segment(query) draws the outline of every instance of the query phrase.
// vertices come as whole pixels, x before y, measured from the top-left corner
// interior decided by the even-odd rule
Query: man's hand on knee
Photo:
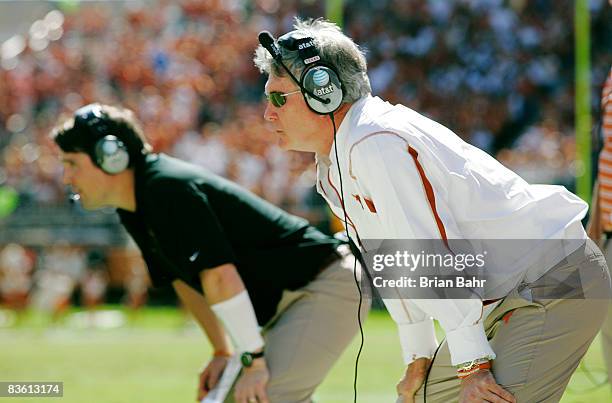
[[[492,374],[489,370],[480,370],[475,373],[461,380],[461,388],[459,402],[461,403],[476,402],[481,402],[485,401],[493,403],[503,403],[507,402],[514,403],[517,401],[512,394],[497,384]]]
[[[413,403],[415,394],[423,385],[431,360],[427,358],[420,358],[409,364],[403,377],[399,382],[396,387],[398,398],[397,402],[408,403]]]
[[[243,373],[236,385],[235,390],[235,398],[237,403],[269,403],[266,391],[266,387],[270,377],[270,376],[264,357],[254,360],[252,366],[244,369]]]
[[[228,356],[214,356],[208,363],[204,369],[200,372],[199,377],[197,399],[198,403],[207,395],[209,391],[215,387],[223,372],[228,363]]]

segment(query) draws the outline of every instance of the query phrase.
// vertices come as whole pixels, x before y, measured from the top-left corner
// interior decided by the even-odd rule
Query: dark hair
[[[96,121],[85,125],[74,115],[53,128],[50,136],[63,152],[82,152],[88,154],[95,164],[96,160],[94,149],[98,140],[107,135],[115,136],[124,143],[127,148],[130,159],[130,168],[145,155],[152,151],[152,147],[147,141],[141,128],[140,124],[131,110],[119,107],[101,104],[93,104],[86,107],[98,108],[100,115]]]

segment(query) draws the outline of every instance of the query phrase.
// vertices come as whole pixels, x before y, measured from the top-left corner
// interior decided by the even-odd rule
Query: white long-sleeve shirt
[[[487,295],[493,298],[505,297],[520,281],[532,281],[538,278],[581,244],[587,236],[580,222],[588,208],[587,204],[562,186],[530,185],[484,152],[466,143],[447,128],[401,105],[394,106],[370,95],[353,104],[337,131],[337,147],[349,233],[354,240],[375,239],[481,239],[531,239],[535,240],[558,239],[574,240],[562,248],[548,249],[534,242],[524,244],[524,250],[514,252],[522,258],[509,267],[498,244],[489,245],[494,254],[487,259],[487,265],[496,266],[496,254],[506,281],[487,291]],[[453,365],[495,355],[487,340],[483,325],[483,307],[481,299],[383,299],[387,309],[398,326],[404,360],[406,365],[420,357],[431,357],[437,346],[432,318],[437,319],[445,330]],[[337,161],[333,144],[329,155],[317,155],[317,190],[325,198],[334,214],[344,221]]]

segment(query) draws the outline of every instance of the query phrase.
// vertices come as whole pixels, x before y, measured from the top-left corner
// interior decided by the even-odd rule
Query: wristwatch
[[[486,357],[484,358],[478,359],[468,362],[456,366],[457,372],[457,376],[461,379],[466,378],[471,375],[479,371],[483,370],[487,370],[491,368],[490,357]]]
[[[243,352],[240,357],[241,363],[244,368],[248,368],[252,366],[254,360],[258,358],[260,358],[264,356],[264,352],[263,350],[260,352],[255,353],[247,352]]]

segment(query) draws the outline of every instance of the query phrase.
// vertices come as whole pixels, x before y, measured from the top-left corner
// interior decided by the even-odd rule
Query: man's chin
[[[279,134],[278,137],[277,145],[282,149],[287,151],[291,149],[289,146],[289,142],[287,136],[284,134]]]
[[[312,150],[307,148],[308,147],[301,147],[295,144],[285,140],[280,140],[279,138],[278,145],[282,150],[286,151],[307,152],[313,152]]]
[[[297,147],[295,143],[291,142],[289,138],[286,134],[280,134],[278,137],[278,146],[285,151],[303,151],[298,147]]]

